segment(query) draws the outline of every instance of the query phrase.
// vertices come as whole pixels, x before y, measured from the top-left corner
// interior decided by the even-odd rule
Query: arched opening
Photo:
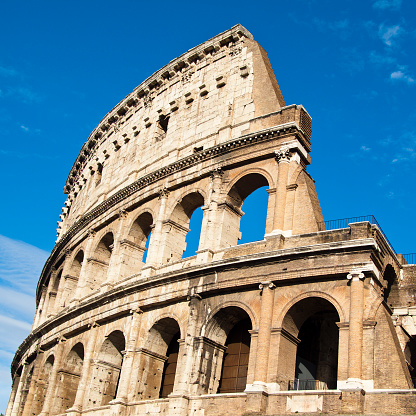
[[[120,261],[121,263],[120,278],[126,277],[138,272],[143,266],[146,258],[145,254],[149,243],[153,222],[153,217],[149,212],[145,212],[139,215],[132,225],[127,238],[120,242]]]
[[[176,206],[171,215],[170,219],[164,223],[164,233],[166,237],[165,251],[164,258],[166,262],[170,262],[182,259],[185,251],[186,251],[186,238],[189,231],[190,231],[189,226],[192,215],[196,209],[204,205],[204,200],[202,195],[197,192],[192,192],[184,197]],[[199,241],[199,235],[192,238]]]
[[[90,392],[89,391],[87,404],[88,408],[106,405],[112,400],[116,398],[118,385],[120,376],[123,358],[123,354],[125,347],[125,339],[122,331],[116,330],[107,336],[100,349],[93,368]]]
[[[54,414],[60,414],[65,412],[65,410],[73,406],[75,399],[82,370],[84,358],[84,348],[82,343],[77,343],[68,354],[61,369],[58,372],[56,394],[54,404],[55,409]]]
[[[39,415],[41,413],[44,403],[49,384],[50,377],[54,363],[54,356],[52,355],[48,357],[45,363],[41,368],[39,376],[37,382],[35,386],[35,390],[32,405],[32,409],[31,414],[35,415]]]
[[[245,214],[241,217],[240,226],[241,239],[237,243],[242,244],[262,240],[264,237],[266,226],[267,211],[268,205],[268,199],[267,186],[262,186],[247,196],[242,206],[242,210]]]
[[[86,286],[91,292],[99,288],[101,284],[105,282],[107,276],[107,272],[113,248],[114,238],[112,232],[108,232],[101,239],[95,250],[93,255],[88,261],[91,267],[87,277],[87,281]]]
[[[60,298],[60,304],[62,308],[68,305],[69,301],[71,300],[72,296],[75,292],[79,279],[83,262],[84,262],[84,254],[83,250],[79,250],[73,260],[68,275],[64,276],[65,280],[65,285],[64,290]]]
[[[390,264],[386,266],[383,277],[385,283],[384,294],[383,293],[384,300],[389,307],[400,306],[401,302],[400,301],[400,294],[398,284],[398,280],[395,272],[393,267]]]
[[[71,266],[70,271],[70,276],[74,279],[78,280],[81,270],[84,259],[84,254],[83,250],[79,250],[74,259]]]
[[[155,399],[161,397],[167,397],[173,390],[176,377],[176,371],[179,355],[179,349],[180,329],[178,324],[174,318],[162,318],[151,327],[144,347],[141,351],[139,366],[140,370],[138,382],[137,400],[142,400]]]
[[[236,324],[229,333],[225,345],[226,349],[224,355],[220,383],[218,391],[219,393],[242,392],[245,390],[247,382],[248,366],[250,347],[250,337],[251,323],[250,319],[244,319]]]
[[[169,394],[173,392],[175,378],[178,359],[179,349],[179,345],[178,341],[181,334],[178,331],[173,337],[169,344],[166,354],[167,358],[165,362],[163,371],[162,375],[161,386],[160,390],[159,397],[164,398],[168,397]]]
[[[242,230],[245,234],[243,242],[255,241],[264,238],[267,211],[268,197],[266,189],[269,185],[268,181],[263,175],[256,173],[250,173],[239,179],[231,188],[227,196],[225,204],[221,205],[224,211],[223,220],[223,229],[221,235],[221,247],[235,246],[242,237]],[[247,201],[247,217],[244,221],[240,218],[245,215],[242,210],[243,204],[248,196],[254,193],[253,198]],[[244,225],[243,229],[240,227]],[[255,193],[256,190],[260,191]]]
[[[50,297],[49,302],[48,312],[48,316],[52,315],[58,312],[59,311],[59,307],[58,303],[59,295],[60,290],[62,290],[62,270],[60,270],[57,274],[54,280],[52,289],[49,294]]]
[[[228,306],[218,311],[212,318],[206,327],[206,337],[200,345],[204,352],[201,356],[200,367],[204,372],[200,371],[202,375],[199,384],[199,394],[203,394],[241,392],[245,390],[249,373],[250,359],[250,347],[252,323],[247,313],[242,309],[236,306]]]
[[[283,321],[283,333],[287,335],[281,337],[279,354],[280,372],[280,378],[283,382],[282,389],[308,390],[335,389],[337,385],[338,353],[339,333],[337,324],[339,317],[337,310],[330,302],[322,298],[312,297],[300,301],[291,307]]]
[[[198,249],[201,232],[203,216],[203,211],[201,207],[199,207],[193,212],[189,223],[189,227],[190,231],[187,233],[185,243],[186,241],[186,249],[183,254],[183,258],[189,257],[195,255]]]

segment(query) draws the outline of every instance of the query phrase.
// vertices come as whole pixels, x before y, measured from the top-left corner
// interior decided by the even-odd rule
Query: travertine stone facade
[[[416,411],[412,378],[414,360],[414,266],[402,264],[378,227],[367,222],[352,223],[346,228],[326,231],[314,183],[306,169],[310,161],[311,118],[301,105],[286,105],[265,52],[246,29],[238,25],[181,55],[151,76],[107,114],[83,146],[64,187],[68,197],[60,217],[57,242],[42,272],[37,289],[37,309],[31,334],[18,349],[12,365],[13,384],[6,416],[55,415],[187,415],[204,416],[309,412],[344,413],[410,413]],[[264,240],[238,245],[243,202],[249,194],[264,186],[269,188]],[[196,209],[202,207],[203,217],[197,255],[183,259],[190,219]]]

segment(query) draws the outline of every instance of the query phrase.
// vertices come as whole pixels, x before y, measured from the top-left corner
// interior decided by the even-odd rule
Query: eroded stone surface
[[[404,414],[415,411],[411,375],[413,359],[413,316],[410,310],[414,286],[412,265],[403,266],[376,225],[361,221],[337,230],[326,230],[312,177],[305,171],[310,160],[311,118],[301,105],[286,105],[265,52],[243,27],[238,25],[181,55],[146,80],[106,115],[84,144],[64,187],[68,197],[59,222],[58,239],[38,282],[36,314],[31,334],[18,349],[12,365],[13,385],[6,415],[207,415],[281,414],[299,412]],[[264,240],[237,246],[244,199],[263,185],[269,188]],[[204,214],[197,255],[183,259],[191,215],[201,206]],[[395,309],[395,326],[391,317],[391,307]],[[293,392],[307,388],[315,391]]]

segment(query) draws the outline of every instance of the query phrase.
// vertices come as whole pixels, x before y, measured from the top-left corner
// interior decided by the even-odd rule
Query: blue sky
[[[10,384],[8,368],[13,352],[30,329],[34,306],[32,299],[41,267],[55,240],[56,223],[65,199],[62,189],[72,164],[88,135],[108,111],[152,73],[187,50],[238,23],[244,25],[267,51],[287,104],[303,104],[313,119],[312,164],[308,169],[315,180],[324,216],[326,220],[369,214],[374,214],[397,251],[404,253],[416,252],[413,236],[416,230],[415,206],[416,116],[415,100],[416,92],[416,2],[412,0],[302,0],[266,2],[237,2],[211,1],[205,4],[193,2],[85,1],[16,1],[2,4],[0,31],[0,143],[1,212],[0,231],[0,326],[2,333],[0,340],[0,412],[5,410]]]

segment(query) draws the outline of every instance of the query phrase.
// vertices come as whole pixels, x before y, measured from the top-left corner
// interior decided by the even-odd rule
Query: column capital
[[[278,163],[285,162],[289,162],[292,156],[292,153],[289,148],[285,146],[277,150],[275,150],[275,158]]]
[[[347,279],[350,280],[363,280],[365,277],[364,273],[359,269],[354,269],[347,275]]]
[[[127,213],[128,214],[126,209],[120,209],[118,212],[119,219],[122,219],[127,217]]]
[[[96,233],[96,231],[92,229],[90,229],[89,231],[88,229],[87,235],[88,239],[93,239],[95,237]]]
[[[170,191],[165,187],[164,187],[160,189],[158,193],[159,193],[159,199],[166,198],[168,198]]]
[[[259,288],[262,292],[263,289],[268,287],[268,288],[272,290],[272,289],[276,288],[276,286],[273,282],[267,281],[269,282],[262,282],[259,284]]]
[[[221,179],[224,174],[224,170],[223,172],[222,168],[218,167],[218,168],[213,169],[210,173],[211,180],[217,179],[217,178]]]

